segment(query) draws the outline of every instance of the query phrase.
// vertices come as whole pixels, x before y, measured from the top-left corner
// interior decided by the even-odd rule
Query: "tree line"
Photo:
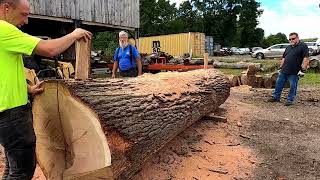
[[[175,3],[171,4],[169,0],[140,0],[140,36],[150,36],[181,33],[188,32],[202,32],[209,36],[213,36],[214,42],[220,44],[224,47],[254,47],[256,46],[267,47],[274,44],[288,42],[286,35],[282,33],[280,33],[266,37],[265,36],[264,30],[258,27],[258,18],[262,15],[263,11],[260,6],[260,3],[255,0],[187,0],[181,3],[178,8]],[[117,37],[116,33],[100,33],[95,35],[95,44],[96,49],[109,49],[117,46]],[[105,42],[107,40],[113,42],[110,44]]]

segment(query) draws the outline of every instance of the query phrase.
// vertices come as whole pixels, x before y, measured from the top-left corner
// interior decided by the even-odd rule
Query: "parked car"
[[[260,59],[269,58],[277,58],[282,57],[283,54],[286,48],[291,44],[288,43],[284,43],[286,44],[276,44],[265,49],[255,50],[257,51],[253,52],[251,56],[254,58]]]
[[[316,55],[320,53],[320,44],[318,44],[315,42],[306,42],[304,43],[308,46],[309,50],[309,54],[312,55]]]
[[[252,47],[251,50],[251,54],[256,51],[259,50],[264,49],[261,47]]]
[[[243,48],[234,47],[230,48],[231,53],[237,55],[242,55],[246,54],[245,49]]]
[[[244,52],[244,54],[250,54],[250,49],[248,48],[239,48],[240,50]]]

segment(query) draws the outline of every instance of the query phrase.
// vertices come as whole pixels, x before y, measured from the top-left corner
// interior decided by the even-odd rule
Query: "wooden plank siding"
[[[84,22],[96,23],[102,25],[107,25],[119,27],[130,28],[139,28],[140,24],[139,0],[29,0],[31,8],[31,17],[48,18],[52,17],[65,19],[66,20],[80,20]]]

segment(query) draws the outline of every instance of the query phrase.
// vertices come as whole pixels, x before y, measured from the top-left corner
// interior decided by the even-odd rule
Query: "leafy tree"
[[[275,44],[284,43],[288,43],[288,41],[287,36],[283,33],[278,33],[275,35],[270,35],[266,38],[263,40],[262,45],[265,48],[271,46]]]
[[[102,32],[94,34],[93,41],[93,46],[94,50],[104,50],[106,55],[108,55],[110,56],[114,54],[115,49],[119,46],[118,39],[118,33],[116,32]]]
[[[258,22],[257,18],[261,15],[263,11],[258,9],[260,7],[260,3],[259,3],[254,0],[241,0],[241,7],[238,24],[239,22],[240,38],[240,46],[243,47],[251,47],[259,45],[257,44],[260,40],[256,38],[261,38],[261,36],[257,36],[256,33],[260,33],[263,31],[256,29]]]
[[[262,10],[260,10],[260,3],[256,2],[256,0],[185,0],[177,9],[175,3],[171,5],[169,0],[140,0],[140,36],[148,36],[179,33],[186,32],[202,32],[209,36],[213,36],[215,42],[225,46],[251,47],[256,46],[267,45],[271,43],[268,39],[263,40],[264,32],[262,28],[257,28],[258,22],[257,18],[262,14]],[[110,53],[117,45],[117,37],[109,33],[100,33],[95,36],[95,47],[99,49],[110,49]]]
[[[257,18],[262,14],[262,10],[259,10],[260,4],[254,0],[191,0],[194,7],[199,11],[203,18],[204,28],[203,32],[207,35],[212,35],[216,41],[224,46],[238,45],[236,46],[250,47],[260,45],[262,41],[263,37],[261,29],[256,29],[258,24]]]
[[[140,27],[140,36],[147,36],[164,34],[168,34],[175,33],[175,25],[178,25],[175,22],[177,15],[177,13],[176,4],[170,4],[170,0],[140,0],[140,14],[141,12],[140,19],[141,22]]]
[[[180,23],[178,24],[180,25],[177,30],[180,32],[202,32],[203,30],[203,24],[201,16],[194,7],[190,1],[184,1],[180,6],[177,12],[177,16],[176,23]]]

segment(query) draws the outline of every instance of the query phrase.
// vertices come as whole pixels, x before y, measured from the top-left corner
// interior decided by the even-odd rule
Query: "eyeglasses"
[[[289,41],[292,41],[296,39],[297,38],[290,38]]]

